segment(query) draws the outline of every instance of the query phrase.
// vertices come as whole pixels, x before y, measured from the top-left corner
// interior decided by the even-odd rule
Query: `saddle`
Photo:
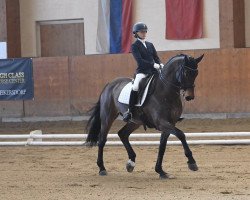
[[[144,104],[149,96],[153,93],[154,90],[155,74],[151,75],[149,75],[141,80],[140,84],[139,85],[138,97],[138,101],[135,106],[139,107],[138,110],[139,117],[143,124],[145,131],[147,128],[147,127],[151,128],[155,128],[154,124],[153,124],[148,120],[147,120],[146,116],[141,108]],[[125,104],[129,104],[130,93],[132,89],[132,86],[133,82],[131,81],[123,88],[118,98],[118,102]]]
[[[150,93],[151,91],[149,90],[151,85],[152,81],[154,82],[154,75],[148,75],[148,76],[142,79],[139,84],[138,98],[138,102],[140,102],[141,104],[143,97],[144,91],[148,92],[146,94],[146,98],[148,95],[149,97],[151,93]],[[149,86],[148,88],[146,87]]]
[[[149,94],[149,89],[154,81],[154,75],[148,76],[142,79],[139,85],[138,97],[138,101],[135,106],[140,107],[145,103],[146,98]],[[133,84],[133,80],[130,82],[122,89],[118,98],[118,102],[129,105],[129,102],[130,95],[132,88]]]

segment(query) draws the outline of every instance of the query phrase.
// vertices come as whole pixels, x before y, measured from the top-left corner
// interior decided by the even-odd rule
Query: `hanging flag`
[[[202,24],[203,16],[202,0],[165,0],[166,10],[166,39],[194,39],[201,38],[203,31],[202,29],[203,23]]]
[[[129,53],[132,40],[132,0],[99,0],[98,11],[98,21],[97,34],[96,47],[98,52],[103,53]]]

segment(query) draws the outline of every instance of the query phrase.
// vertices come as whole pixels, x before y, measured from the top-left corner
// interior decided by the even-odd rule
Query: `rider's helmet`
[[[137,32],[142,31],[147,31],[148,29],[146,24],[141,22],[137,22],[139,23],[135,23],[133,27],[133,33],[135,37],[139,37],[137,35]]]

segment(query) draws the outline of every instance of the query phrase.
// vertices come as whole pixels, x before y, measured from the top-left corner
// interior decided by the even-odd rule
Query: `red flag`
[[[202,21],[203,17],[202,0],[165,0],[166,10],[166,39],[194,39],[201,38],[203,30],[202,29],[203,24]]]

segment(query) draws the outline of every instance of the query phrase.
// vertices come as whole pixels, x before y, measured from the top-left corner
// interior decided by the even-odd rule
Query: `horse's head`
[[[202,59],[204,55],[204,54],[199,57],[195,59],[195,58],[184,55],[183,63],[181,65],[176,73],[176,77],[178,82],[179,82],[180,88],[181,89],[184,91],[184,96],[185,100],[189,101],[194,99],[195,95],[194,94],[194,89],[195,85],[194,83],[196,78],[198,74],[198,64]]]
[[[184,91],[184,98],[188,101],[194,99],[194,87],[195,87],[194,83],[196,78],[198,74],[198,64],[202,59],[204,55],[204,54],[197,58],[195,58],[185,55],[181,54],[170,59],[168,62],[160,72],[159,75],[160,80],[166,85],[171,85],[176,88]]]

